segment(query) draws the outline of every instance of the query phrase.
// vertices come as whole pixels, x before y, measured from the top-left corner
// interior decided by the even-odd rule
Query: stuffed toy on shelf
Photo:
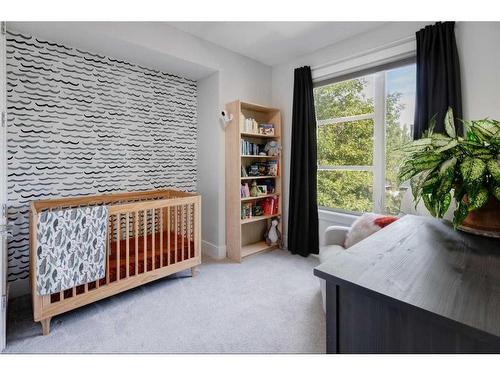
[[[265,145],[264,149],[268,156],[278,156],[280,155],[281,147],[278,143],[279,142],[272,140],[274,141],[270,141]]]

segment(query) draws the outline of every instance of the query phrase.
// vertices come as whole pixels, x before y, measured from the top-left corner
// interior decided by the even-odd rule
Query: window
[[[402,155],[398,149],[401,145],[411,139],[415,100],[416,72],[415,63],[379,71],[347,80],[323,84],[319,83],[314,90],[314,96],[318,130],[318,205],[323,208],[352,212],[381,212],[398,214],[404,188],[398,185],[397,174]]]

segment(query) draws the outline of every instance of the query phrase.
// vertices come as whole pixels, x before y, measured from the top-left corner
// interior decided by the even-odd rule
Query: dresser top
[[[422,216],[407,215],[402,218],[315,268],[314,273],[318,277],[343,285],[354,285],[478,329],[500,337],[500,240],[473,235],[454,230],[449,222]]]

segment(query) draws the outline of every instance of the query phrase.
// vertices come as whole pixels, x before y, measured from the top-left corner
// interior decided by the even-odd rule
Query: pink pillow
[[[371,213],[365,213],[354,222],[350,228],[346,237],[344,245],[345,248],[348,248],[359,242],[384,227],[390,224],[399,218],[394,216],[389,216]]]

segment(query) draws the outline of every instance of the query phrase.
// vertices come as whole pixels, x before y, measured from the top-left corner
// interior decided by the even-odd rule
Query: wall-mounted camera
[[[221,113],[221,117],[220,117],[224,128],[226,128],[230,121],[231,123],[233,116],[234,115],[230,114],[224,110],[222,110]]]

